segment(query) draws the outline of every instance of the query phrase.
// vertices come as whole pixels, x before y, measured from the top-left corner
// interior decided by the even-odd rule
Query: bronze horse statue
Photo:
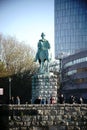
[[[48,49],[50,49],[50,45],[48,41],[45,39],[44,38],[45,34],[44,36],[44,33],[41,34],[42,39],[40,41],[39,39],[38,46],[38,52],[37,50],[35,61],[37,61],[38,59],[40,66],[40,70],[43,70],[44,69],[44,65],[45,61],[49,62],[49,54]]]

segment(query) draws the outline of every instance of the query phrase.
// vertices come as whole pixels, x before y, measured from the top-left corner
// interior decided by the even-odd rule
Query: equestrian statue
[[[35,62],[38,61],[40,65],[40,70],[41,72],[44,71],[44,65],[45,61],[47,61],[47,65],[48,65],[49,59],[49,52],[50,46],[49,42],[45,39],[44,38],[45,34],[43,32],[41,35],[42,39],[39,40],[38,44],[38,48],[35,59]]]

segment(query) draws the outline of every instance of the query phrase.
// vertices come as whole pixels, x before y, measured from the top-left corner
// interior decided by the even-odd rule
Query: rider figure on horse
[[[45,34],[43,32],[41,35],[42,39],[39,40],[38,45],[38,52],[37,50],[35,61],[37,61],[38,60],[40,64],[41,64],[43,57],[44,59],[44,63],[46,59],[48,62],[49,60],[49,56],[48,49],[50,49],[50,45],[48,41],[45,39],[44,38]],[[42,58],[40,57],[42,56]],[[41,56],[40,55],[41,53]]]

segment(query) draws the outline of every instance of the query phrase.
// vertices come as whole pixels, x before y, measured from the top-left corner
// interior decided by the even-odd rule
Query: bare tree
[[[22,74],[28,71],[29,73],[33,73],[35,71],[36,67],[34,61],[33,63],[35,53],[33,49],[28,45],[25,44],[25,42],[20,42],[16,40],[17,39],[9,36],[7,37],[2,37],[1,35],[0,40],[3,46],[4,50],[5,58],[4,56],[5,66],[3,63],[3,76],[4,74],[7,75],[5,74],[9,75],[18,74]],[[0,72],[1,74],[1,70]]]

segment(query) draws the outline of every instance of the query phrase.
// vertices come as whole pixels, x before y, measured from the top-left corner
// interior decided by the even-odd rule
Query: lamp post
[[[64,53],[60,53],[57,58],[59,61],[59,88],[57,90],[57,98],[60,96],[62,83],[62,60],[64,55],[62,54]]]
[[[62,63],[62,58],[59,58],[59,69],[60,79],[60,83],[62,80],[62,65],[61,61]]]
[[[60,53],[58,57],[59,61],[59,68],[60,78],[60,82],[62,82],[62,60],[64,56],[64,53]]]
[[[11,96],[11,77],[9,77],[9,102],[10,104]]]

